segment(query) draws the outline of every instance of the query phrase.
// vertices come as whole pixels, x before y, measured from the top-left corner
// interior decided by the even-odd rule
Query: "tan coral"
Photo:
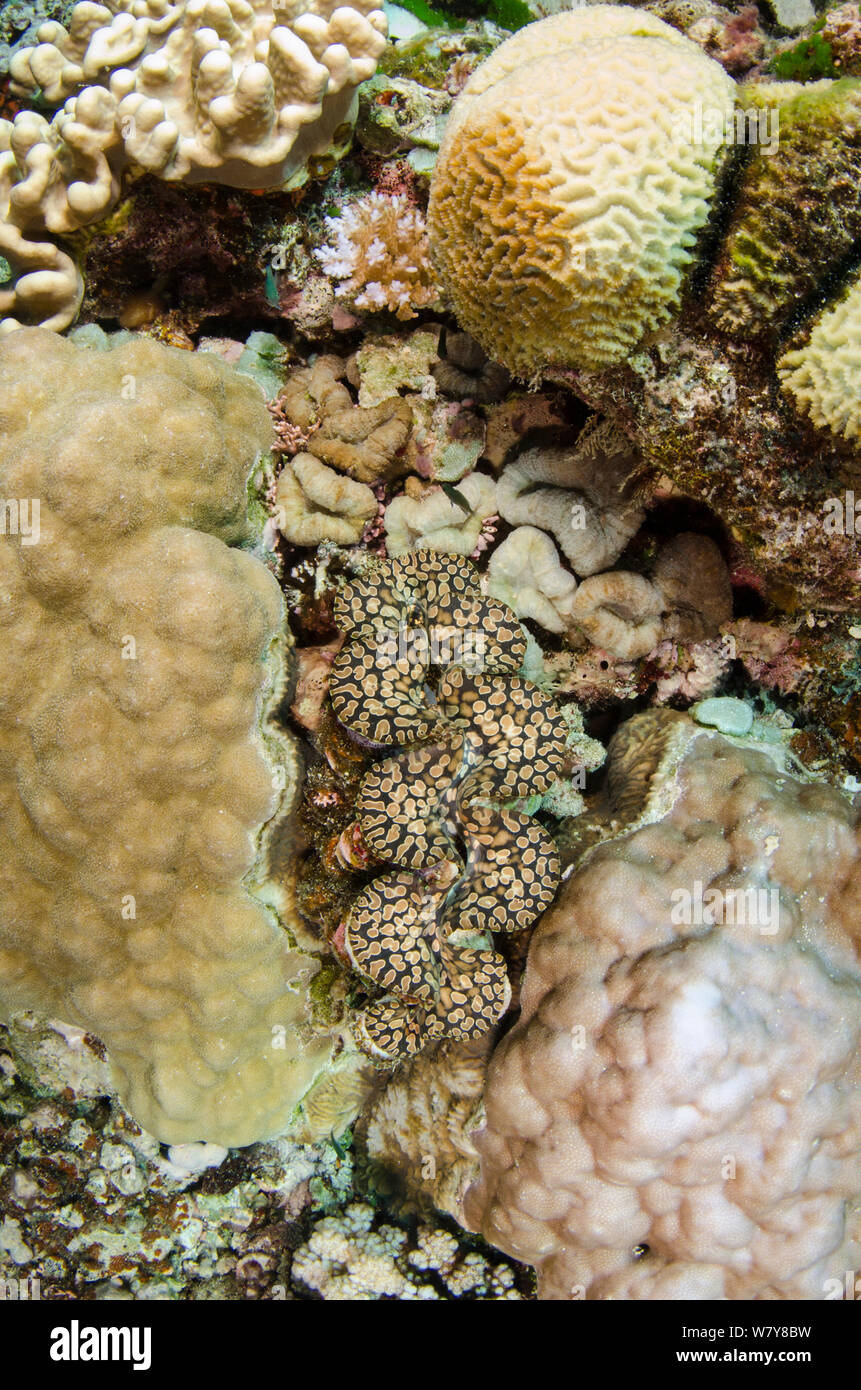
[[[585,633],[594,645],[626,660],[633,660],[646,655],[656,647],[661,638],[664,603],[660,590],[642,575],[623,571],[608,571],[584,580],[573,599],[570,610],[571,621]]]
[[[723,114],[735,105],[735,85],[718,64],[661,20],[622,6],[594,5],[523,27],[476,70],[454,107],[436,165],[429,211],[431,244],[439,279],[461,323],[492,357],[525,377],[550,364],[595,368],[624,359],[647,332],[665,323],[677,306],[697,235],[707,218],[723,153],[723,133],[708,121],[700,139],[692,124],[696,106]]]
[[[42,90],[51,102],[64,103],[51,121],[29,110],[0,123],[1,181],[11,189],[0,208],[0,218],[38,242],[41,233],[71,233],[104,217],[116,201],[121,173],[131,167],[171,181],[205,181],[258,189],[292,185],[306,178],[309,160],[347,145],[358,84],[372,75],[385,43],[386,19],[373,0],[335,6],[328,0],[308,0],[288,5],[269,0],[111,0],[110,8],[87,2],[74,6],[68,30],[55,21],[40,27],[38,45],[19,50],[11,64],[13,87],[21,95]],[[41,308],[32,292],[18,307]],[[78,308],[67,295],[65,314]],[[57,328],[56,312],[45,323]]]
[[[290,947],[284,925],[299,932],[290,893],[292,843],[286,823],[300,773],[295,746],[271,718],[285,681],[284,606],[269,570],[241,546],[254,540],[246,515],[246,486],[257,454],[271,442],[271,426],[257,388],[210,355],[195,355],[142,339],[103,352],[80,348],[44,330],[20,330],[0,344],[0,480],[5,498],[32,499],[28,527],[1,544],[3,664],[0,669],[1,825],[0,973],[3,1009],[26,1007],[84,1026],[105,1041],[121,1096],[137,1121],[165,1142],[244,1144],[282,1131],[334,1049],[335,1039],[311,1030],[305,999],[314,958]]]
[[[487,1129],[476,1136],[483,1174],[464,1200],[467,1221],[495,1245],[539,1267],[539,1296],[551,1299],[819,1299],[857,1263],[861,1182],[861,959],[857,917],[861,900],[861,838],[853,805],[830,787],[797,781],[765,754],[663,712],[655,721],[661,757],[638,717],[639,734],[623,748],[634,778],[640,825],[593,850],[532,936],[521,996],[522,1018],[495,1050],[485,1095]],[[669,725],[688,730],[672,752],[664,734]],[[644,784],[655,808],[648,824],[642,822]]]
[[[356,544],[360,539],[365,526],[377,513],[377,501],[369,487],[340,475],[309,453],[300,453],[285,465],[278,478],[275,497],[275,519],[277,527],[286,539],[299,546],[315,546],[326,539],[340,545]]]
[[[364,484],[397,478],[408,470],[403,455],[412,428],[412,413],[407,401],[398,396],[392,396],[369,407],[356,406],[344,381],[347,365],[339,356],[321,355],[310,367],[300,368],[289,376],[275,405],[288,423],[303,432],[304,448],[328,465]]]
[[[359,1143],[402,1200],[424,1207],[429,1205],[458,1219],[465,1190],[478,1175],[478,1152],[470,1136],[483,1120],[483,1093],[487,1063],[494,1039],[493,1031],[467,1041],[444,1040],[399,1067],[364,1112],[356,1132]]]
[[[661,591],[667,613],[663,635],[689,643],[715,637],[732,616],[732,592],[728,570],[717,544],[705,536],[684,531],[664,544],[659,551],[651,577],[652,583]]]

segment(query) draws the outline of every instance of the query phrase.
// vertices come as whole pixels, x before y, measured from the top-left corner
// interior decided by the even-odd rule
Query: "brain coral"
[[[492,357],[525,376],[548,364],[595,367],[623,359],[647,332],[665,322],[676,306],[697,234],[706,221],[722,154],[724,117],[734,106],[735,85],[719,65],[665,23],[636,9],[596,4],[522,28],[477,69],[455,105],[433,176],[428,229],[440,282],[462,324]],[[721,118],[693,128],[696,106]]]
[[[79,1024],[101,1036],[110,1051],[121,1095],[137,1120],[162,1140],[241,1144],[282,1131],[333,1049],[333,1039],[313,1036],[306,1019],[304,986],[315,960],[289,945],[289,845],[283,829],[298,770],[293,745],[269,718],[284,683],[283,607],[277,582],[264,566],[238,546],[253,539],[246,517],[246,483],[257,453],[271,441],[271,426],[258,390],[210,355],[197,356],[142,339],[103,352],[81,349],[43,330],[21,330],[0,344],[0,495],[19,502],[19,525],[0,540],[2,659],[0,670],[0,997],[4,1009],[27,1007]]]
[[[777,363],[777,373],[784,391],[793,397],[799,409],[809,415],[815,425],[851,440],[861,440],[861,274],[856,274],[843,298],[819,317],[814,324],[807,343],[799,349],[787,352]]]
[[[850,802],[826,786],[799,782],[759,752],[665,712],[634,717],[611,745],[612,791],[622,831],[581,859],[561,896],[533,933],[521,995],[522,1018],[494,1052],[486,1094],[487,1127],[477,1138],[483,1173],[464,1200],[467,1220],[497,1246],[538,1266],[541,1296],[553,1299],[815,1299],[824,1297],[824,1280],[857,1266],[861,1236],[861,949],[861,832]]]

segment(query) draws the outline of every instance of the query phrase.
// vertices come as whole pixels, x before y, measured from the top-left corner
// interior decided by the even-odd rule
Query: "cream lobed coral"
[[[336,294],[353,308],[364,311],[390,310],[401,320],[414,319],[417,310],[434,302],[438,297],[433,275],[423,213],[403,194],[388,194],[375,191],[349,203],[338,216],[326,218],[325,226],[332,243],[315,253],[326,275],[337,281]]]
[[[326,540],[342,545],[356,544],[360,540],[365,527],[377,514],[377,501],[370,487],[339,474],[309,453],[303,451],[287,462],[278,477],[275,492],[275,524],[285,539],[299,546],[315,546]]]
[[[283,1131],[333,1051],[335,1040],[310,1028],[305,990],[315,959],[291,946],[291,842],[286,823],[300,769],[292,741],[271,719],[286,679],[284,606],[274,576],[244,548],[254,540],[246,515],[246,484],[257,454],[271,443],[271,425],[257,388],[210,355],[192,355],[142,338],[102,351],[80,348],[43,330],[21,330],[0,344],[0,490],[5,498],[29,499],[29,524],[0,544],[4,660],[0,672],[0,878],[0,994],[4,1010],[26,1007],[76,1023],[100,1036],[110,1052],[121,1097],[139,1123],[163,1141],[242,1144]]]
[[[31,241],[44,232],[63,235],[104,218],[116,201],[122,172],[132,167],[171,181],[214,181],[238,187],[273,188],[303,181],[309,159],[342,147],[349,135],[357,85],[372,74],[385,44],[386,19],[373,0],[340,5],[334,0],[110,0],[106,5],[87,2],[74,6],[68,30],[55,21],[41,26],[38,45],[17,52],[10,71],[18,94],[41,92],[49,102],[63,104],[51,121],[33,111],[20,112],[13,122],[0,121],[0,220]],[[80,288],[65,265],[44,267],[53,276],[47,308],[25,276],[29,268],[23,249],[12,262],[23,283],[2,330],[7,331],[28,315],[56,329],[72,323],[80,303]]]
[[[488,593],[508,605],[518,617],[532,619],[550,632],[562,633],[570,626],[577,581],[562,565],[553,542],[546,533],[531,526],[519,526],[492,552],[488,565]]]
[[[439,485],[424,485],[413,480],[408,480],[405,492],[390,500],[385,512],[386,547],[389,555],[395,557],[411,551],[429,550],[433,552],[471,556],[480,542],[483,524],[496,512],[496,485],[491,477],[473,471],[457,483],[456,494],[458,500],[448,495]]]
[[[590,422],[572,448],[539,446],[525,451],[504,469],[497,484],[496,499],[500,515],[512,525],[537,527],[550,532],[578,575],[592,576],[614,562],[643,522],[644,510],[636,495],[634,476],[640,460],[637,451],[610,421]]]
[[[784,354],[777,363],[777,373],[784,391],[793,398],[799,411],[808,414],[814,425],[850,440],[861,440],[861,275],[855,275],[842,299],[816,319],[805,346]]]
[[[734,107],[735,85],[721,67],[671,27],[639,10],[595,4],[520,29],[477,69],[455,104],[433,176],[428,228],[440,283],[461,322],[491,357],[525,377],[550,364],[596,368],[624,359],[647,332],[665,323],[676,308],[697,235],[706,222],[723,153],[724,118]],[[693,117],[697,108],[711,115],[698,130]]]
[[[634,717],[611,745],[611,793],[621,828],[587,853],[532,936],[521,996],[522,1018],[495,1050],[485,1096],[487,1128],[476,1136],[483,1173],[464,1201],[467,1221],[503,1250],[538,1265],[540,1296],[552,1299],[815,1299],[824,1297],[825,1280],[856,1266],[861,1232],[861,1094],[858,1045],[861,1038],[861,835],[852,803],[826,786],[798,781],[762,752],[666,712]]]

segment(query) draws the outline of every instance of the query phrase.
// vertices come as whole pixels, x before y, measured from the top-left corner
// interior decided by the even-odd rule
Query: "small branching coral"
[[[330,689],[334,711],[347,727],[378,746],[396,744],[406,749],[374,765],[364,776],[356,807],[359,832],[371,856],[399,867],[375,879],[352,905],[343,942],[358,971],[387,991],[353,1024],[357,1042],[372,1056],[390,1063],[443,1036],[467,1038],[485,1033],[503,1014],[511,997],[504,958],[493,949],[492,931],[518,931],[532,924],[553,898],[558,880],[558,855],[548,834],[518,808],[522,799],[548,790],[565,763],[568,726],[560,711],[530,682],[516,675],[526,650],[523,635],[509,608],[482,595],[474,569],[466,560],[426,558],[390,561],[342,591],[336,601],[336,621],[349,639],[333,665]],[[441,672],[434,691],[427,685],[433,669]]]
[[[438,298],[431,265],[425,222],[421,212],[405,195],[373,192],[349,204],[339,216],[325,219],[332,244],[316,252],[325,274],[337,281],[336,294],[354,309],[369,311],[389,310],[402,320],[414,318],[418,309],[428,306]]]

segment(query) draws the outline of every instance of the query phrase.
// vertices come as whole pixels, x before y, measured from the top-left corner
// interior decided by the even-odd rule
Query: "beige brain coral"
[[[861,440],[861,274],[856,274],[841,301],[821,315],[814,325],[807,343],[799,349],[785,353],[776,366],[783,390],[793,398],[799,410],[809,415],[815,426],[854,441]]]
[[[311,1032],[304,990],[316,961],[289,944],[291,846],[285,827],[299,771],[293,743],[270,719],[286,677],[283,605],[277,583],[264,565],[240,547],[253,539],[246,517],[246,481],[271,437],[270,423],[257,388],[216,360],[140,339],[103,352],[79,348],[43,330],[21,330],[0,344],[0,495],[20,502],[19,531],[0,540],[2,660],[0,670],[0,1000],[4,1010],[26,1007],[84,1026],[104,1039],[115,1067],[120,1094],[136,1119],[162,1140],[241,1144],[282,1131],[332,1053],[334,1039]]]
[[[861,1256],[861,832],[851,804],[834,790],[781,773],[768,756],[667,713],[639,716],[622,728],[621,747],[612,748],[619,808],[631,797],[652,812],[584,859],[532,936],[522,992],[522,1019],[495,1050],[485,1097],[487,1125],[476,1141],[482,1156],[482,1177],[465,1198],[467,1221],[500,1248],[539,1267],[541,1296],[553,1299],[819,1299]],[[665,753],[656,757],[653,728]]]
[[[707,218],[722,154],[722,121],[709,120],[704,134],[693,128],[695,108],[722,115],[734,107],[735,85],[718,64],[661,20],[627,7],[596,4],[522,28],[477,69],[455,105],[435,169],[429,212],[431,244],[439,279],[463,327],[475,336],[489,355],[521,375],[531,375],[549,363],[591,368],[622,360],[647,332],[664,323],[675,309],[697,235]]]

